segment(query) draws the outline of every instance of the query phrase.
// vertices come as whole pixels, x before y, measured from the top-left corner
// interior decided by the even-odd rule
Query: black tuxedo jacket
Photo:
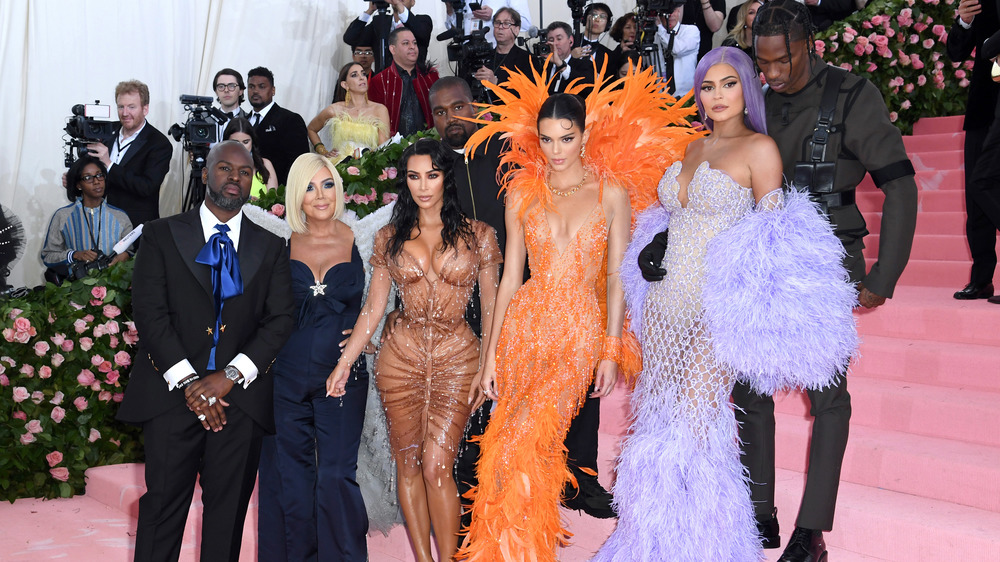
[[[173,148],[167,137],[147,122],[145,126],[131,143],[120,164],[115,164],[109,169],[106,184],[108,203],[125,211],[134,226],[159,218],[159,193],[161,185],[169,169]],[[121,122],[114,124],[115,136],[105,143],[110,153],[121,129]]]
[[[300,115],[279,106],[275,103],[264,118],[254,129],[260,149],[261,155],[272,162],[280,185],[286,183],[288,173],[293,162],[299,155],[309,152],[310,148],[306,125],[303,119]]]
[[[988,1],[980,1],[982,11],[974,18],[970,29],[966,29],[960,25],[957,18],[949,30],[946,51],[952,62],[963,62],[971,56],[973,49],[977,48],[970,79],[964,124],[964,130],[986,129],[993,123],[995,115],[998,111],[998,94],[1000,94],[1000,85],[992,80],[991,75],[992,62],[983,49],[984,44],[991,35],[1000,29],[1000,20],[996,3]]]
[[[382,72],[393,60],[389,50],[388,37],[393,28],[393,15],[382,15],[375,13],[367,24],[356,17],[349,25],[343,37],[345,43],[352,46],[364,45],[372,47],[374,58],[374,73]],[[433,27],[433,22],[430,16],[411,13],[403,26],[413,32],[419,48],[419,65],[425,65],[427,53]]]
[[[207,329],[215,327],[214,300],[209,266],[197,263],[195,259],[205,243],[198,207],[187,212],[147,224],[143,234],[143,242],[137,254],[133,277],[133,309],[139,340],[124,398],[117,419],[133,423],[145,422],[185,402],[183,389],[169,390],[162,373],[184,359],[188,359],[198,375],[205,376],[213,339]],[[258,377],[246,389],[236,384],[225,399],[242,410],[260,426],[273,433],[273,384],[269,371],[272,362],[293,328],[293,300],[288,255],[283,241],[243,216],[238,254],[244,294],[226,300],[221,322],[226,328],[220,335],[216,352],[216,368],[222,368],[238,354],[245,353],[259,369]]]

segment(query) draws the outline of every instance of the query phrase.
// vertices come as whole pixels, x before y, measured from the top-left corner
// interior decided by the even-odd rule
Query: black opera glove
[[[667,271],[662,267],[662,263],[667,246],[669,229],[662,232],[655,235],[652,241],[643,248],[638,255],[638,264],[642,275],[645,280],[649,282],[663,281]]]

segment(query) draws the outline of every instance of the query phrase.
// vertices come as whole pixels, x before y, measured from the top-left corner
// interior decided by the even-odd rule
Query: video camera
[[[78,104],[71,107],[72,117],[68,118],[67,123],[64,130],[69,137],[65,142],[66,147],[65,162],[66,167],[70,167],[76,159],[88,155],[87,145],[92,143],[103,142],[113,138],[115,134],[111,114],[111,105],[100,105],[99,99],[93,104]],[[73,148],[77,148],[75,157]]]
[[[201,173],[205,166],[208,153],[211,145],[219,141],[218,134],[218,125],[227,121],[228,117],[218,109],[212,106],[213,98],[205,96],[189,95],[181,95],[179,99],[188,113],[188,119],[182,124],[173,124],[168,131],[175,141],[182,142],[184,150],[190,154],[191,172],[183,206],[185,210],[199,204],[204,198],[204,185],[201,180]]]
[[[454,73],[468,82],[472,90],[474,100],[483,101],[487,93],[486,89],[473,76],[474,72],[480,68],[489,65],[494,55],[494,48],[484,37],[490,30],[489,26],[474,30],[468,35],[464,35],[464,20],[465,0],[442,0],[451,6],[456,17],[455,27],[437,36],[437,41],[443,41],[451,38],[451,42],[447,46],[448,61],[458,64],[458,70]],[[481,4],[474,2],[468,5],[473,10],[478,10]]]
[[[685,4],[685,0],[637,0],[636,20],[638,31],[636,49],[645,52],[654,50],[654,42],[659,18],[669,16],[676,8]]]

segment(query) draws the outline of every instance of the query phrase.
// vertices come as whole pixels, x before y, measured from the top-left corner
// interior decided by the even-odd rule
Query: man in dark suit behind
[[[298,156],[309,151],[309,142],[306,125],[302,117],[298,114],[278,106],[273,100],[275,91],[273,74],[267,68],[258,67],[248,71],[248,88],[249,100],[253,110],[250,116],[250,122],[254,128],[262,156],[271,160],[278,178],[279,184],[285,184],[291,165]]]
[[[273,432],[273,388],[268,368],[293,327],[289,263],[283,241],[250,221],[242,213],[242,204],[248,199],[254,170],[250,154],[234,140],[214,145],[203,173],[207,198],[198,208],[146,225],[133,276],[134,317],[140,340],[118,419],[143,426],[146,492],[140,500],[135,552],[135,561],[177,561],[195,482],[200,478],[204,506],[200,560],[238,561],[246,510],[255,481],[263,433]]]
[[[433,27],[433,22],[428,15],[410,13],[416,0],[390,0],[393,10],[393,15],[383,14],[373,15],[376,9],[374,2],[369,2],[369,8],[350,23],[343,37],[345,43],[352,46],[369,45],[373,48],[374,61],[373,74],[381,72],[394,61],[389,48],[389,34],[396,28],[404,27],[413,32],[419,49],[418,61],[421,66],[425,64]]]
[[[115,125],[115,136],[104,144],[96,142],[87,146],[90,154],[100,159],[108,169],[106,181],[108,203],[125,211],[134,227],[159,217],[159,191],[169,168],[173,148],[166,137],[146,121],[149,107],[149,90],[145,84],[136,80],[120,82],[116,87],[115,96],[119,120]]]

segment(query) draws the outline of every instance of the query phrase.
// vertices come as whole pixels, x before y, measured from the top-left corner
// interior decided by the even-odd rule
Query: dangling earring
[[[744,111],[743,112],[745,116],[748,115],[748,108],[746,107],[744,107]]]
[[[344,99],[345,105],[346,105],[350,106],[352,101],[352,96],[350,90],[347,90],[345,94],[345,101]]]
[[[582,144],[580,154],[581,159],[583,159],[585,156],[585,150],[586,146]]]

